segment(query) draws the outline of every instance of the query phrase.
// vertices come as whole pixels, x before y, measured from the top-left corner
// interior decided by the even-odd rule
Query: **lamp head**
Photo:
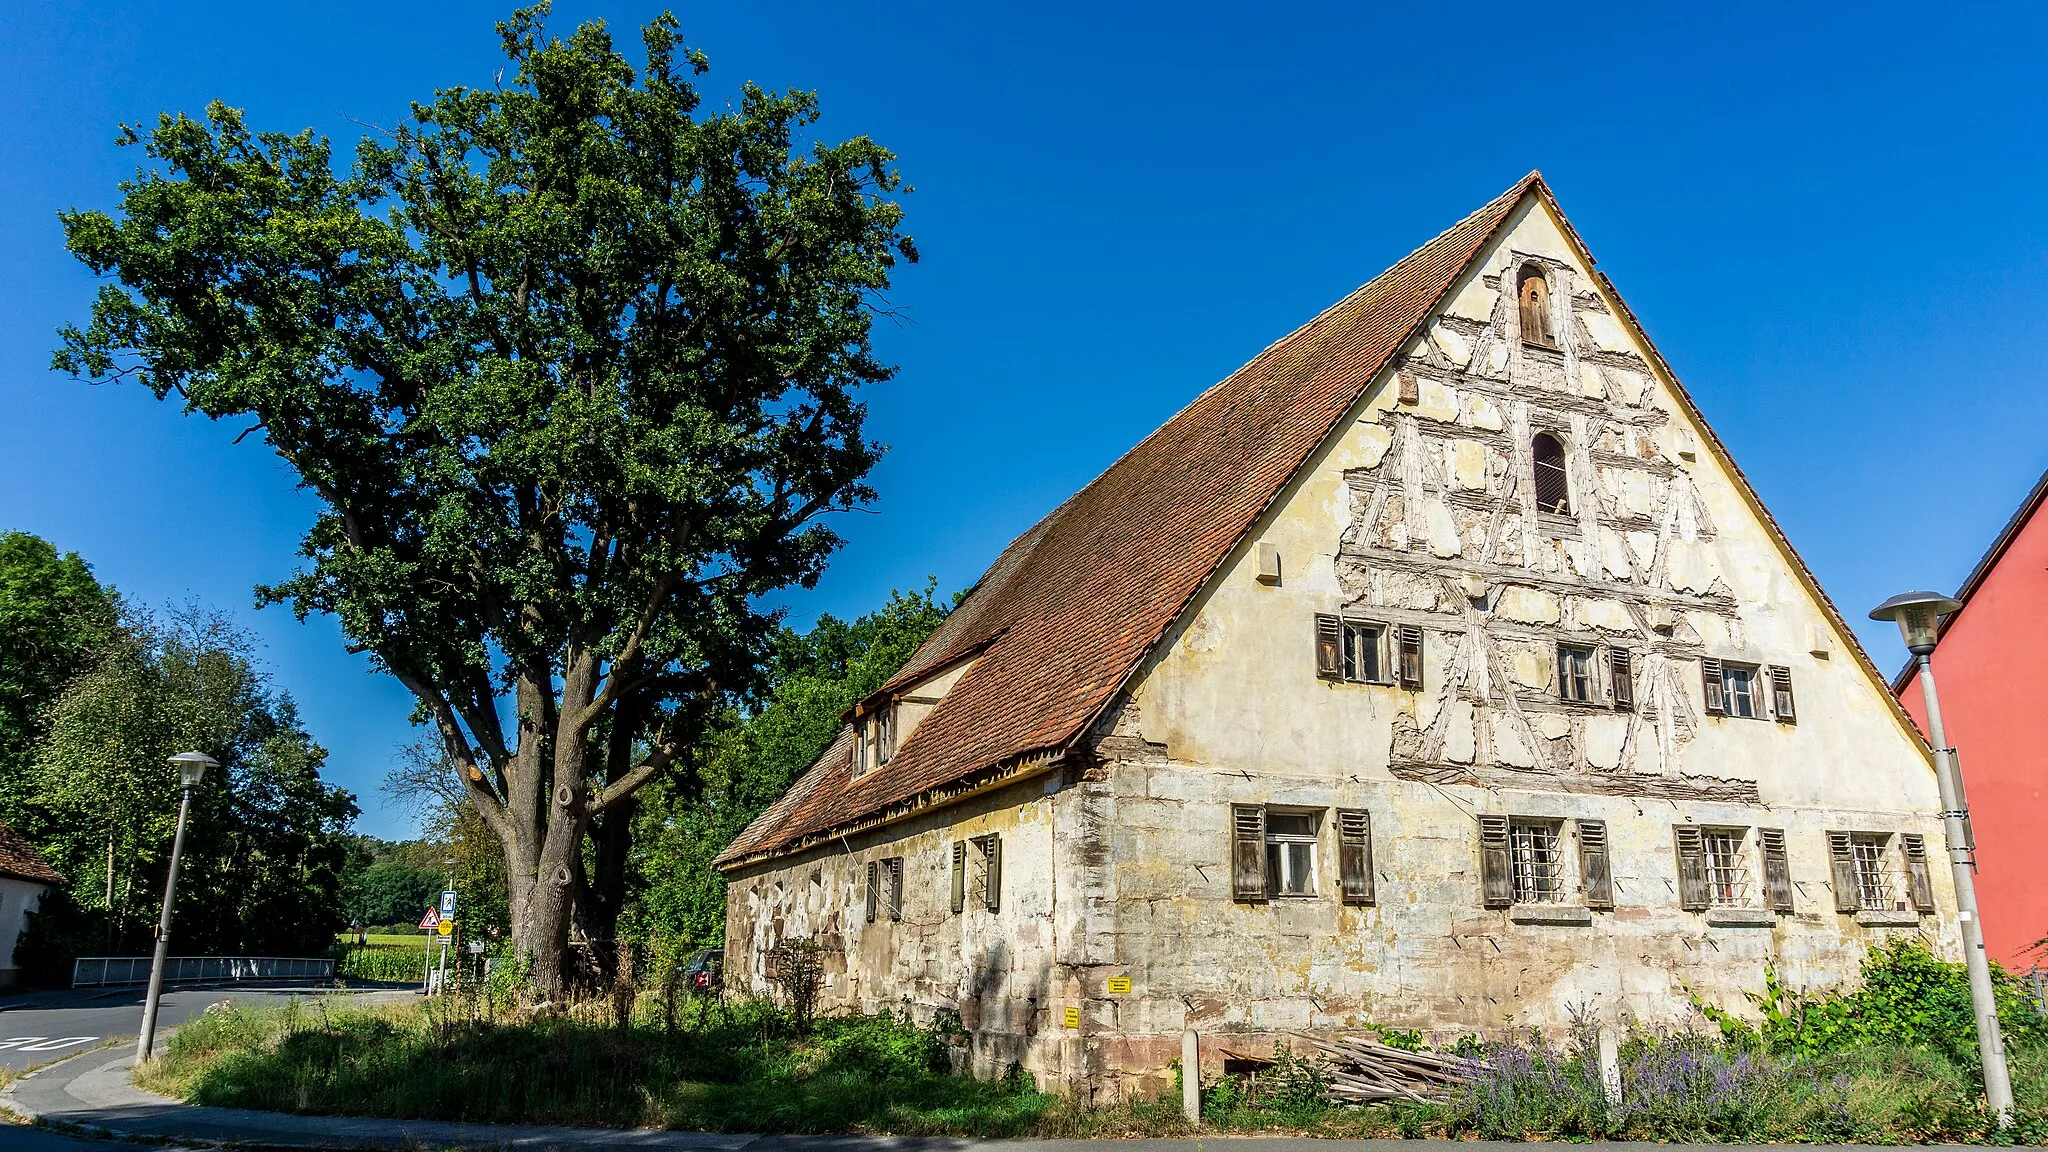
[[[218,761],[199,751],[189,751],[169,757],[168,762],[179,770],[181,786],[188,789],[195,788],[200,784],[207,769],[218,766]]]
[[[1911,591],[1892,597],[1870,612],[1871,620],[1894,620],[1899,626],[1907,648],[1914,656],[1926,656],[1935,649],[1939,619],[1960,609],[1960,602],[1942,594],[1924,591]]]

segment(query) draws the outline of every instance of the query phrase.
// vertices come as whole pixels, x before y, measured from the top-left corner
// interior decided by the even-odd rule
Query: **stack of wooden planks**
[[[1343,1034],[1332,1039],[1296,1034],[1323,1055],[1331,1100],[1335,1103],[1364,1103],[1403,1099],[1421,1102],[1442,1095],[1447,1089],[1468,1079],[1473,1071],[1485,1068],[1482,1063],[1457,1057],[1394,1048],[1369,1037]]]

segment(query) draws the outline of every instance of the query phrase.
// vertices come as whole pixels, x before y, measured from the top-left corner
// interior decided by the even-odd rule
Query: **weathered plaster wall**
[[[0,877],[0,988],[8,987],[17,982],[19,971],[15,953],[21,934],[26,930],[28,916],[38,908],[44,895],[49,889],[49,885],[10,877]]]
[[[814,939],[827,949],[823,1010],[907,1011],[927,1023],[954,1016],[969,1034],[967,1065],[980,1075],[997,1076],[1019,1063],[1049,1087],[1066,1084],[1087,1060],[1078,1033],[1061,1027],[1061,1009],[1078,1002],[1080,986],[1070,970],[1076,956],[1088,953],[1086,862],[1100,857],[1075,842],[1074,830],[1090,827],[1089,797],[1102,784],[1070,781],[1056,770],[811,852],[733,874],[728,883],[727,979],[732,991],[773,996],[768,951],[785,940]],[[999,910],[988,912],[971,886],[962,913],[951,912],[951,853],[954,842],[992,833],[1002,837]],[[865,921],[867,864],[899,856],[904,860],[902,918],[891,922],[884,899],[875,922]]]
[[[1414,403],[1402,403],[1392,373],[1322,460],[1315,461],[1190,611],[1135,691],[1126,723],[1142,738],[1110,774],[1118,814],[1112,849],[1117,974],[1132,977],[1133,993],[1112,1003],[1127,1068],[1163,1068],[1182,1026],[1268,1033],[1359,1020],[1440,1030],[1563,1022],[1572,1003],[1664,1021],[1684,1014],[1684,986],[1738,1005],[1770,956],[1795,984],[1822,985],[1853,975],[1864,948],[1885,933],[1835,913],[1824,833],[1832,829],[1922,833],[1939,854],[1935,787],[1923,753],[1813,596],[1543,207],[1533,202],[1397,368],[1415,378]],[[1617,907],[1584,926],[1518,924],[1480,904],[1475,813],[1606,819],[1612,843]],[[1228,852],[1231,802],[1368,808],[1374,823],[1377,907],[1339,907],[1331,836],[1325,827],[1320,899],[1232,904]],[[1678,906],[1671,826],[1683,823],[1785,828],[1798,910],[1770,927],[1718,928]],[[1424,690],[1318,680],[1312,617],[1341,611],[1426,631]],[[1796,725],[1705,714],[1699,657],[1791,667],[1799,706]],[[1636,712],[1562,705],[1555,696],[1557,642],[1624,643],[1636,654]],[[1530,503],[1529,437],[1550,428],[1567,444],[1574,515],[1539,518]],[[1552,275],[1560,351],[1525,348],[1519,338],[1513,276],[1527,259]],[[1939,862],[1932,868],[1939,909],[1918,928],[1936,942],[1951,938],[1953,896]],[[1279,585],[1258,582],[1254,546],[1261,540],[1281,552]]]

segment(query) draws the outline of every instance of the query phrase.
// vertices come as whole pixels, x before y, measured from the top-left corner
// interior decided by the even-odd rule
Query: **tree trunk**
[[[617,925],[624,903],[628,861],[631,844],[631,823],[638,806],[637,798],[629,798],[599,815],[591,822],[590,835],[594,849],[587,881],[579,885],[574,906],[574,929],[581,940],[590,947],[602,980],[608,982],[615,972]]]

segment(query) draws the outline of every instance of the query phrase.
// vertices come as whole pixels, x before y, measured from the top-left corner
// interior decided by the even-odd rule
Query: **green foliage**
[[[1029,1134],[1055,1102],[1017,1076],[986,1082],[948,1074],[947,1037],[892,1015],[821,1017],[809,1035],[799,1036],[774,1009],[757,1001],[697,1009],[688,1028],[670,1031],[650,1009],[625,1030],[575,1016],[496,1021],[479,1013],[480,999],[458,997],[441,1004],[368,1009],[318,1003],[265,1011],[240,1008],[209,1013],[174,1033],[163,1056],[141,1072],[141,1083],[200,1104],[264,1108],[286,1102],[303,1112],[621,1127],[643,1126],[754,1132],[882,1131],[988,1137]]]
[[[0,532],[0,819],[19,825],[26,783],[23,777],[44,729],[44,713],[70,678],[93,663],[97,655],[118,633],[118,597],[94,578],[88,565],[75,553],[60,554],[51,543],[25,532]]]
[[[178,946],[196,953],[304,955],[321,954],[344,919],[338,890],[353,847],[345,832],[357,811],[352,795],[319,779],[326,754],[305,731],[290,697],[274,691],[255,661],[252,641],[216,615],[191,608],[161,620],[134,613],[94,666],[72,679],[48,712],[47,733],[24,780],[18,829],[72,882],[66,895],[34,916],[23,944],[24,964],[44,979],[63,976],[73,955],[146,950],[154,929],[181,793],[167,756],[196,747],[221,761],[194,793],[176,913]]]
[[[692,779],[655,789],[642,807],[638,871],[645,879],[640,901],[647,927],[701,943],[723,943],[725,884],[710,862],[757,815],[780,797],[838,734],[846,710],[892,677],[949,612],[928,586],[918,594],[894,593],[883,608],[846,623],[826,613],[807,634],[784,628],[775,643],[765,704],[751,715],[729,714]]]
[[[754,687],[774,617],[763,596],[814,582],[840,540],[821,518],[872,500],[864,479],[881,450],[865,438],[858,389],[893,376],[871,351],[870,329],[899,262],[917,258],[902,222],[893,154],[866,137],[820,141],[816,95],[743,85],[733,100],[704,102],[694,82],[709,67],[665,14],[642,28],[642,60],[628,60],[599,21],[550,37],[545,4],[516,11],[497,28],[510,67],[489,83],[441,89],[403,121],[357,142],[350,162],[314,133],[257,132],[226,104],[122,130],[145,164],[121,186],[118,210],[62,213],[66,247],[105,282],[83,327],[64,327],[55,367],[94,380],[131,380],[195,413],[259,432],[321,506],[301,546],[305,569],[259,592],[265,601],[335,616],[348,642],[405,684],[504,851],[510,885],[550,884],[565,867],[588,904],[582,844],[589,827],[698,747],[706,722]],[[547,899],[515,902],[514,936],[546,959],[535,975],[551,985],[567,939],[569,908]]]
[[[388,859],[373,863],[350,876],[342,894],[344,910],[352,922],[376,926],[412,923],[435,902],[445,879],[440,873],[396,859]]]
[[[1871,950],[1861,967],[1862,982],[1854,989],[1804,996],[1785,985],[1773,967],[1765,970],[1765,991],[1747,996],[1762,1018],[1755,1025],[1694,997],[1695,1005],[1733,1041],[1773,1052],[1818,1055],[1869,1045],[1915,1048],[1940,1054],[1961,1067],[1977,1067],[1975,1021],[1966,968],[1962,963],[1939,960],[1918,938],[1903,938]],[[2048,1023],[2022,983],[1993,964],[1993,979],[2001,1026],[2010,1048],[2048,1047]]]

